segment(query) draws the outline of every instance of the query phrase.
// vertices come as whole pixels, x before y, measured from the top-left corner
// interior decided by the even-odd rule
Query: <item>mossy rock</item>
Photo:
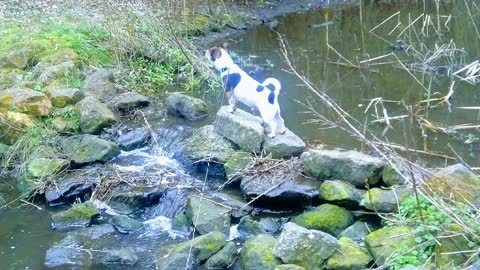
[[[99,135],[103,129],[110,127],[116,122],[116,118],[114,114],[106,105],[102,103],[94,97],[86,97],[75,105],[75,111],[80,119],[80,126],[82,133],[88,134],[92,134]]]
[[[13,85],[21,81],[25,78],[26,74],[24,71],[16,69],[0,69],[0,90],[1,90],[8,87]]]
[[[25,48],[14,49],[12,48],[9,52],[2,55],[0,55],[0,68],[4,69],[9,68],[15,69],[19,69],[21,70],[26,68],[33,58],[35,53],[35,51],[27,47],[23,47]]]
[[[74,228],[79,227],[86,227],[91,225],[92,221],[100,215],[98,209],[94,206],[92,202],[84,202],[86,203],[77,204],[73,205],[73,207],[66,211],[60,212],[56,214],[52,215],[52,224],[53,228],[61,230]]]
[[[293,264],[283,264],[285,265],[280,265],[275,268],[275,270],[306,270],[306,268]]]
[[[192,224],[188,217],[185,213],[182,212],[182,213],[175,216],[172,220],[172,229],[177,231],[184,232],[190,232],[190,231]]]
[[[21,113],[9,111],[3,113],[0,112],[0,118],[4,119],[0,123],[0,142],[10,145],[14,144],[26,131],[27,128],[34,127],[35,123],[32,117],[28,115]]]
[[[230,182],[238,181],[241,180],[243,172],[252,161],[253,159],[252,155],[248,153],[240,151],[238,151],[231,155],[224,165],[224,167],[227,179]]]
[[[246,239],[262,234],[266,234],[267,232],[261,225],[258,221],[253,220],[252,217],[251,217],[247,215],[247,216],[242,217],[239,222],[237,228],[238,232],[240,233],[242,238]]]
[[[435,258],[436,264],[439,269],[455,269],[462,266],[468,266],[463,264],[470,260],[471,253],[466,251],[472,250],[469,244],[474,242],[471,242],[463,235],[464,229],[460,226],[456,224],[451,224],[443,227],[443,234],[436,238],[438,242],[435,247]]]
[[[411,248],[416,245],[415,238],[415,230],[409,227],[405,226],[394,226],[392,227],[385,227],[381,229],[375,231],[366,236],[365,241],[366,246],[370,252],[374,259],[377,265],[381,265],[385,264],[386,260],[396,252],[399,252],[402,248],[406,247]]]
[[[329,204],[323,204],[310,211],[305,212],[293,219],[293,222],[303,227],[310,229],[320,230],[334,235],[338,235],[340,233],[346,228],[352,224],[354,220],[352,215],[349,211],[344,208],[335,205]]]
[[[278,265],[282,264],[281,260],[276,257],[273,253],[274,246],[279,242],[272,236],[266,234],[262,234],[255,237],[245,242],[240,257],[240,265],[243,270],[256,270],[260,269],[265,270],[274,270]]]
[[[384,168],[383,172],[382,177],[383,182],[387,187],[400,186],[405,184],[405,180],[403,176],[396,171],[391,165],[387,164]]]
[[[27,169],[29,173],[32,177],[39,178],[46,177],[54,175],[60,171],[68,166],[69,162],[64,159],[52,159],[42,158],[38,158],[29,162]]]
[[[349,183],[344,181],[338,180],[333,181],[327,180],[320,186],[320,199],[324,201],[341,205],[348,207],[358,207],[361,201],[365,195],[365,191],[358,189],[353,185]]]
[[[210,198],[192,195],[188,197],[186,209],[186,213],[188,217],[191,222],[195,227],[197,232],[201,234],[205,234],[214,231],[221,231],[227,233],[230,227],[230,214],[232,209],[215,202]]]
[[[61,87],[51,87],[46,90],[46,93],[49,97],[51,101],[53,106],[57,108],[63,108],[69,105],[73,105],[80,100],[81,97],[80,90],[75,88]]]
[[[361,205],[370,210],[381,212],[398,212],[398,207],[402,201],[412,194],[412,190],[409,188],[405,188],[400,187],[387,190],[377,188],[373,188],[367,191],[365,195],[364,199],[361,203]]]
[[[185,153],[188,158],[194,162],[206,159],[208,163],[208,158],[221,163],[225,163],[235,152],[231,143],[217,133],[215,131],[213,125],[208,125],[198,129],[192,136],[185,141]]]
[[[228,242],[221,250],[212,256],[207,260],[205,264],[208,270],[209,269],[230,269],[233,265],[238,255],[237,247],[236,246],[234,242]]]
[[[6,105],[10,108],[7,109],[14,109],[19,112],[34,116],[46,116],[50,114],[52,110],[52,104],[48,97],[42,93],[31,89],[15,87],[0,92],[0,99],[3,97],[8,96],[12,97],[11,103]]]
[[[143,227],[143,223],[134,219],[121,215],[116,215],[112,217],[111,222],[114,227],[121,233],[127,234],[141,229]]]
[[[107,162],[120,153],[120,149],[115,143],[101,139],[96,136],[92,135],[77,135],[75,136],[69,137],[62,140],[62,145],[63,153],[74,162],[75,165],[80,166],[90,164],[96,162]]]
[[[333,255],[326,261],[326,269],[333,270],[357,270],[366,269],[368,265],[372,260],[372,258],[368,252],[364,250],[350,238],[343,237],[338,240],[339,245],[337,249]]]
[[[167,109],[170,114],[178,116],[183,117],[189,120],[196,120],[208,116],[208,108],[206,103],[200,99],[189,96],[178,92],[175,92],[168,95],[167,100]]]

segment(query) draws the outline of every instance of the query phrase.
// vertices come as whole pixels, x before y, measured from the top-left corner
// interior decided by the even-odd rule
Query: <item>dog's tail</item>
[[[277,98],[279,94],[281,89],[281,85],[279,81],[277,79],[273,78],[267,78],[261,85],[269,89],[271,92],[268,97],[269,102],[272,104],[274,103],[274,100],[276,96]]]

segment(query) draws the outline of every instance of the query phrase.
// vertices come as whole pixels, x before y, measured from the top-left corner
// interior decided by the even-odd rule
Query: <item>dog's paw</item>
[[[271,133],[267,135],[268,137],[272,139],[275,138],[275,134],[273,133]]]
[[[284,135],[286,133],[286,129],[284,129],[278,133],[280,133],[280,134]]]
[[[232,108],[230,107],[226,110],[230,113],[234,113],[236,109],[237,108]]]

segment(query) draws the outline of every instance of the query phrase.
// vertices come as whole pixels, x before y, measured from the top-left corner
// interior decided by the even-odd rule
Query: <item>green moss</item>
[[[100,215],[98,209],[90,202],[85,202],[87,203],[76,204],[71,208],[69,210],[58,213],[52,216],[53,223],[56,228],[63,229],[73,227],[82,227],[90,225],[92,219]]]
[[[329,204],[323,204],[311,211],[306,212],[298,216],[294,219],[294,223],[306,228],[310,229],[314,229],[324,231],[331,234],[337,235],[343,230],[353,223],[353,217],[349,211],[344,208],[335,205]]]
[[[193,240],[182,243],[175,247],[172,251],[172,253],[180,253],[189,252],[190,248],[194,249],[198,260],[203,261],[218,251],[224,246],[225,242],[225,237],[223,233],[216,231],[218,232],[213,232],[206,234],[202,236],[196,237]]]
[[[229,181],[241,179],[241,175],[246,168],[251,162],[253,158],[250,154],[245,152],[239,151],[240,152],[235,152],[227,161],[224,165],[224,167],[226,174],[227,178]]]
[[[273,253],[273,249],[277,242],[277,241],[274,237],[270,235],[263,234],[255,237],[245,242],[240,258],[240,264],[242,269],[246,270],[265,269],[269,269],[273,270],[277,266],[281,264],[280,259],[276,258]]]
[[[382,265],[385,264],[386,260],[402,249],[406,249],[414,247],[416,245],[415,238],[415,234],[413,229],[407,226],[395,226],[391,227],[386,227],[375,231],[366,236],[365,241],[367,247],[378,265]]]
[[[39,158],[31,161],[27,167],[28,171],[32,177],[39,178],[51,176],[55,174],[67,166],[68,166],[68,161],[63,159],[53,159]]]
[[[345,270],[355,270],[366,269],[368,265],[372,259],[370,255],[351,239],[349,238],[343,237],[339,239],[339,246],[333,255],[327,260],[326,265],[326,269]]]

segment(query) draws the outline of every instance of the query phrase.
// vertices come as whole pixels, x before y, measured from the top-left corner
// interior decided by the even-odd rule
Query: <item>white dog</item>
[[[276,79],[272,78],[268,78],[261,84],[250,76],[237,65],[233,61],[229,55],[226,48],[226,44],[220,47],[214,47],[206,51],[205,56],[212,61],[215,67],[221,74],[222,79],[227,98],[229,102],[229,112],[233,113],[236,109],[236,102],[239,101],[248,106],[253,110],[259,111],[262,118],[269,137],[274,138],[277,131],[283,135],[286,131],[284,121],[280,113],[280,108],[278,102],[278,97],[281,87],[280,82]]]

